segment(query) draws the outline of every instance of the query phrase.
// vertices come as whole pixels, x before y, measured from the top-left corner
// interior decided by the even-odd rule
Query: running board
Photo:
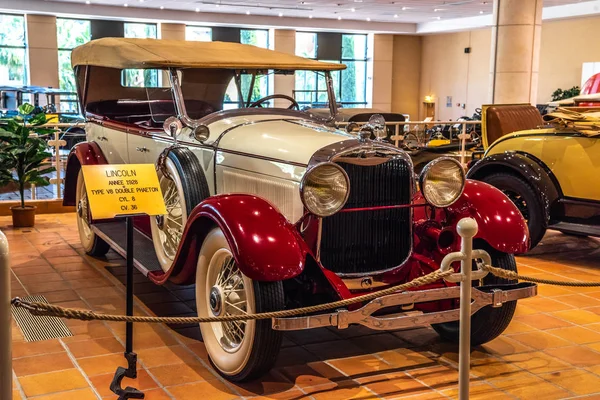
[[[353,324],[359,324],[375,330],[393,330],[442,323],[459,320],[460,309],[426,313],[415,311],[390,315],[372,316],[375,312],[384,308],[408,304],[460,298],[460,286],[418,291],[409,291],[383,296],[369,302],[359,309],[352,311],[344,309],[332,313],[288,318],[272,318],[272,329],[284,331],[310,329],[331,326],[344,329]],[[537,292],[537,285],[532,283],[520,283],[514,284],[473,287],[471,293],[472,300],[471,307],[471,316],[485,306],[500,307],[507,302],[535,296]]]
[[[556,230],[567,233],[580,234],[591,236],[596,236],[600,237],[600,227],[596,226],[574,223],[564,222],[560,222],[547,227],[550,229]]]
[[[145,277],[151,272],[158,271],[162,272],[158,258],[157,258],[152,240],[136,229],[134,229],[134,265]],[[98,223],[92,225],[93,231],[102,239],[108,243],[113,250],[122,256],[126,258],[126,227],[124,221],[116,221],[114,222]]]

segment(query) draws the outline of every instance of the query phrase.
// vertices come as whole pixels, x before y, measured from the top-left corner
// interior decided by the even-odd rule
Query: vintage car
[[[123,255],[124,235],[123,222],[96,220],[89,208],[81,166],[93,164],[155,163],[168,214],[137,219],[134,263],[153,283],[195,284],[198,316],[237,315],[295,308],[350,298],[412,280],[439,269],[443,257],[461,246],[455,225],[464,217],[472,217],[480,224],[474,247],[488,251],[495,266],[516,271],[513,254],[527,250],[529,243],[527,227],[517,208],[498,190],[482,182],[466,180],[463,169],[456,161],[440,157],[422,171],[418,193],[410,157],[402,150],[368,136],[381,130],[372,123],[357,137],[331,127],[299,110],[292,96],[277,93],[261,99],[252,98],[252,84],[263,74],[313,70],[326,81],[332,115],[336,114],[331,72],[345,68],[341,64],[320,62],[242,44],[108,38],[95,40],[73,50],[72,59],[82,106],[87,118],[87,141],[76,145],[68,158],[64,204],[76,206],[81,243],[88,255],[103,256],[111,247]],[[199,327],[210,359],[220,374],[233,381],[252,379],[269,370],[277,358],[283,331],[330,326],[346,328],[349,318],[337,318],[338,312],[356,319],[357,305],[330,313],[244,322],[212,322]],[[443,338],[458,341],[458,284],[442,281],[374,303],[357,322],[375,329],[399,329],[431,323]],[[487,275],[474,295],[472,339],[474,346],[491,340],[503,332],[514,314],[517,299],[534,295],[534,289]],[[159,69],[167,87],[129,87],[122,85],[122,70],[132,68]],[[275,99],[290,103],[288,108],[262,108],[265,102]],[[238,92],[239,108],[224,110],[224,102]]]
[[[485,108],[483,120],[485,153],[483,158],[472,165],[467,176],[490,184],[502,190],[517,206],[528,222],[532,248],[538,244],[548,228],[568,233],[585,236],[600,236],[600,186],[595,183],[600,172],[600,113],[590,114],[565,110],[557,114],[548,114],[543,118],[535,107],[528,105],[494,105]],[[553,123],[544,125],[544,119]]]

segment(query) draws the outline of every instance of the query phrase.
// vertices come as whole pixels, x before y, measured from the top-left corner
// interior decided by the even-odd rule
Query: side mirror
[[[181,121],[176,117],[170,117],[165,120],[163,124],[163,128],[166,134],[176,139],[176,138],[181,132],[183,128],[183,125]]]

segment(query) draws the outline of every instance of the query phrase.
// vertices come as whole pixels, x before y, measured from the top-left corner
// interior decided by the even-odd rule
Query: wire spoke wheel
[[[196,274],[196,300],[198,316],[205,317],[251,314],[269,311],[282,310],[285,306],[282,282],[260,282],[254,281],[241,272],[222,231],[218,228],[214,228],[207,235],[200,250]],[[281,332],[272,330],[270,320],[249,320],[240,321],[204,323],[200,324],[203,341],[211,361],[220,374],[233,381],[243,381],[257,377],[269,370],[275,362],[282,338]]]

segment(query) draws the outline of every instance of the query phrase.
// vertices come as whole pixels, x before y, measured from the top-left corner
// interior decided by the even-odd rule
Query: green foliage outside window
[[[8,85],[13,84],[19,85],[27,83],[26,62],[26,58],[25,21],[23,15],[14,15],[0,14],[0,84]]]
[[[91,40],[91,30],[90,21],[86,20],[65,19],[57,18],[57,39],[59,51],[58,53],[59,71],[59,84],[61,89],[72,92],[76,92],[76,86],[74,73],[71,64],[71,50],[76,47],[86,43]]]
[[[331,72],[336,100],[346,107],[359,106],[366,104],[366,80],[367,58],[367,36],[356,34],[343,34],[342,39],[341,60],[322,60],[320,61],[341,62],[348,67],[342,71],[335,71]],[[323,75],[308,71],[296,71],[296,100],[304,104],[323,103],[327,101],[326,83]],[[296,55],[307,58],[316,59],[317,33],[297,32],[296,37]]]
[[[159,70],[129,69],[123,71],[124,74],[123,81],[124,86],[147,87],[159,87]],[[129,23],[124,23],[124,36],[127,38],[157,38],[157,24]]]

